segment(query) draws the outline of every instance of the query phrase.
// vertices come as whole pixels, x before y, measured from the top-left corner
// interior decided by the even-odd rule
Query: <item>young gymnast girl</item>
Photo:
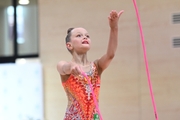
[[[118,22],[121,15],[124,11],[117,12],[114,10],[112,10],[108,18],[109,20],[110,31],[109,42],[106,53],[101,57],[92,62],[87,60],[87,53],[90,48],[91,44],[91,42],[90,37],[88,33],[85,29],[80,27],[76,28],[72,28],[68,29],[68,30],[66,38],[66,46],[72,56],[72,60],[70,62],[64,61],[60,61],[57,65],[57,69],[60,75],[62,83],[63,86],[67,95],[68,101],[68,105],[66,111],[64,120],[93,120],[95,115],[99,114],[98,113],[95,102],[93,99],[93,95],[88,82],[89,79],[95,96],[95,98],[98,102],[99,100],[100,78],[102,73],[108,66],[115,55],[118,43]],[[81,73],[84,73],[88,76],[88,81],[84,75]]]

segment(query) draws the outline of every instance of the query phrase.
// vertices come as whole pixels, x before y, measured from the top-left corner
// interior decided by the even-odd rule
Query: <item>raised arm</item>
[[[121,15],[124,11],[123,10],[119,12],[119,13],[113,10],[112,12],[111,10],[109,17],[108,16],[109,21],[110,31],[109,41],[106,53],[99,59],[96,61],[99,69],[101,72],[108,67],[108,66],[115,55],[116,49],[117,49],[118,41],[118,22]]]

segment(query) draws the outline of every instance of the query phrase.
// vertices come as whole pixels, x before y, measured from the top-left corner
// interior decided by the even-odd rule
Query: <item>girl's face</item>
[[[83,28],[74,28],[71,32],[71,38],[70,42],[67,43],[67,45],[68,49],[69,49],[74,52],[76,52],[82,54],[87,52],[90,48],[90,46],[91,42],[90,37],[87,31]]]

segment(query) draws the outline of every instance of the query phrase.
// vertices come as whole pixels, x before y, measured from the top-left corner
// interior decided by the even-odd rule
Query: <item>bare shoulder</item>
[[[64,82],[69,78],[69,74],[68,76],[63,70],[63,66],[69,62],[66,61],[59,61],[57,64],[57,70],[61,78],[61,81]]]
[[[68,62],[65,61],[59,61],[57,64],[57,70],[59,71],[64,64]]]
[[[62,69],[62,65],[63,66],[68,62],[66,61],[59,61],[57,64],[57,71],[58,71],[60,75],[64,75],[64,73]]]

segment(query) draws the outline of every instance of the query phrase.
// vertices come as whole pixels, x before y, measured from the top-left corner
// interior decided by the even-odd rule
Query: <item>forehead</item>
[[[86,34],[88,33],[86,29],[82,28],[75,28],[70,32],[73,34],[81,33]]]

